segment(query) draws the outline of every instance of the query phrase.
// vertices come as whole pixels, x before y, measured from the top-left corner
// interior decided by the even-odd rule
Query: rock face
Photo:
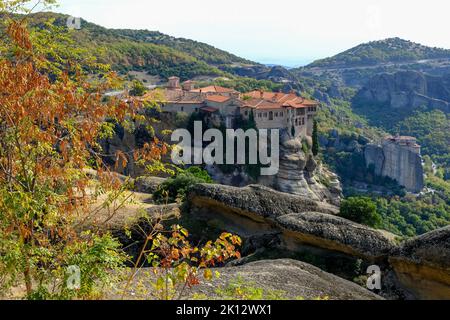
[[[394,250],[391,254],[389,261],[393,267],[400,281],[404,286],[409,288],[417,297],[424,299],[450,299],[450,226],[445,228],[431,232],[405,242],[402,246]]]
[[[423,106],[433,109],[439,109],[445,112],[450,112],[450,76],[436,77],[413,71],[402,71],[392,74],[379,74],[370,79],[368,83],[358,93],[355,99],[358,104],[367,103],[388,106],[392,108],[401,109],[407,108],[414,109]]]
[[[369,228],[336,216],[338,208],[326,203],[312,200],[304,197],[281,193],[261,186],[252,186],[240,188],[218,185],[201,185],[192,188],[187,200],[191,219],[218,219],[223,222],[222,229],[242,236],[246,240],[243,251],[246,256],[232,265],[239,265],[254,261],[252,251],[256,257],[264,257],[254,249],[272,248],[294,252],[308,248],[310,254],[322,257],[346,257],[363,260],[368,265],[376,264],[382,269],[382,294],[387,297],[397,299],[450,299],[450,227],[435,231],[405,242],[399,243],[395,236],[386,232]]]
[[[294,86],[298,90],[302,90],[298,83],[297,79],[290,71],[285,68],[280,66],[276,66],[270,67],[262,65],[255,65],[251,66],[242,66],[233,68],[233,73],[234,73],[240,76],[254,78],[260,80],[270,80],[279,83],[288,83]]]
[[[420,192],[424,187],[424,172],[422,164],[422,158],[420,154],[420,149],[393,141],[390,139],[386,139],[382,145],[367,145],[365,148],[364,154],[367,166],[373,165],[375,169],[375,175],[389,177],[395,180],[408,191],[416,193]]]
[[[141,135],[144,135],[144,140],[148,141],[150,140],[149,136],[142,134],[142,130],[137,130],[132,133],[119,126],[115,128],[116,134],[113,136],[100,142],[103,149],[104,153],[108,155],[104,157],[105,162],[114,167],[116,172],[133,177],[138,177],[145,173],[145,170],[136,165],[132,155],[134,150],[138,149],[140,146]],[[118,151],[127,155],[128,161],[124,167],[122,163],[118,163],[116,168],[116,155]]]
[[[149,176],[142,176],[137,178],[136,178],[134,182],[134,191],[139,192],[151,194],[158,190],[159,186],[164,182],[167,180],[164,178],[155,177]]]
[[[192,291],[186,289],[186,295],[182,299],[192,299],[194,295],[210,300],[216,299],[221,300],[239,297],[229,297],[221,293],[231,286],[239,285],[243,290],[251,288],[262,290],[263,299],[268,300],[277,298],[290,300],[301,299],[311,300],[315,299],[346,300],[383,300],[383,298],[353,283],[323,271],[311,265],[298,261],[287,259],[265,260],[251,263],[237,267],[226,267],[218,269],[220,277],[207,282],[203,281],[199,286],[195,286]],[[140,283],[147,284],[152,291],[148,277],[152,277],[152,272],[143,269],[135,277],[129,287],[134,289]],[[125,299],[149,299],[148,294],[141,296],[139,292],[130,291],[125,294]],[[107,299],[122,298],[122,292],[111,292]]]
[[[280,139],[280,165],[279,172],[273,181],[271,186],[282,192],[309,197],[314,200],[319,201],[327,201],[335,205],[339,205],[342,189],[337,176],[327,171],[323,167],[318,168],[318,165],[311,153],[306,154],[303,150],[301,139],[292,139],[286,131],[282,131]],[[317,181],[320,178],[328,180],[329,182],[327,187]]]
[[[204,294],[209,297],[222,298],[216,294],[216,288],[226,288],[228,284],[241,277],[247,286],[263,289],[265,293],[278,292],[286,299],[296,299],[300,298],[309,299],[323,298],[327,297],[332,300],[381,300],[381,297],[353,283],[325,272],[311,265],[298,261],[286,259],[278,260],[265,260],[251,263],[237,267],[228,267],[220,269],[221,277],[215,280],[211,283],[207,283],[195,288],[195,292]]]
[[[297,240],[302,243],[329,250],[360,257],[370,260],[376,260],[385,257],[394,246],[393,240],[380,232],[336,216],[339,210],[338,208],[326,203],[313,200],[309,198],[274,191],[268,188],[257,186],[251,186],[244,188],[237,188],[219,185],[212,185],[202,184],[194,187],[188,196],[189,202],[194,211],[198,210],[225,215],[236,215],[248,218],[253,221],[267,225],[263,228],[260,224],[256,229],[265,230],[279,230],[289,239]]]

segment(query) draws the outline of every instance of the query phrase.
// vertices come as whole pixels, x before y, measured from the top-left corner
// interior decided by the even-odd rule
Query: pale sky
[[[450,2],[445,0],[300,0],[173,0],[59,0],[60,6],[56,11],[72,15],[109,28],[147,29],[203,42],[255,61],[292,66],[305,64],[317,59],[331,56],[363,42],[393,37],[399,37],[431,46],[450,48],[450,21],[449,16]]]

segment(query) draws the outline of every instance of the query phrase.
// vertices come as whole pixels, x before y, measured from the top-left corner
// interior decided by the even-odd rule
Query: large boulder
[[[439,299],[450,299],[450,225],[448,227],[431,232],[407,241],[393,251],[389,260],[402,284],[413,292],[418,298]]]
[[[281,192],[259,185],[252,185],[242,188],[213,184],[198,184],[191,189],[188,198],[193,204],[199,204],[206,201],[219,204],[231,211],[240,212],[247,212],[259,217],[259,219],[270,218],[274,218],[291,213],[310,211],[314,211],[332,214],[339,214],[339,208],[324,202],[316,201],[309,198]]]
[[[311,153],[304,153],[302,140],[298,138],[293,139],[286,130],[282,130],[280,138],[280,154],[279,171],[273,180],[272,186],[279,191],[292,194],[306,197],[318,201],[325,201],[337,205],[341,202],[341,193],[339,189],[327,187],[318,181],[319,174],[317,173],[318,165]]]
[[[206,283],[195,289],[195,292],[202,293],[209,297],[223,298],[217,295],[217,288],[226,288],[230,282],[234,282],[238,278],[242,279],[243,287],[250,287],[263,289],[264,293],[269,294],[277,293],[287,299],[313,299],[348,300],[382,300],[381,297],[353,283],[323,271],[313,266],[303,262],[287,259],[282,259],[278,260],[263,260],[236,267],[228,267],[219,269],[221,276],[210,283]]]
[[[149,176],[143,176],[136,178],[134,182],[134,191],[143,193],[152,194],[156,191],[157,191],[161,184],[163,184],[166,180],[166,178],[162,178]]]
[[[221,293],[232,285],[241,287],[243,291],[252,289],[262,290],[263,298],[270,299],[277,297],[281,299],[304,299],[357,300],[382,300],[381,297],[353,283],[328,273],[308,264],[298,261],[286,259],[279,260],[263,260],[236,267],[219,268],[220,278],[215,278],[210,282],[203,282],[198,286],[194,287],[192,291],[186,291],[187,295],[183,298],[192,298],[194,294],[198,297],[203,297],[208,300],[213,299],[238,298],[225,296]],[[137,283],[149,283],[149,281],[141,281],[153,274],[144,270],[139,272],[129,287],[134,288]],[[130,292],[126,293],[126,298],[135,299],[148,299],[148,296],[139,296],[139,292]],[[115,298],[114,292],[109,298]]]
[[[284,215],[276,219],[277,224],[293,236],[306,243],[326,249],[339,251],[354,256],[371,259],[381,258],[387,255],[393,247],[393,239],[384,235],[379,231],[357,224],[343,218],[316,212],[304,212]]]
[[[270,232],[277,230],[283,232],[287,237],[305,244],[370,260],[376,260],[385,258],[389,252],[395,246],[393,238],[379,231],[357,224],[345,219],[335,216],[339,211],[338,207],[322,202],[299,196],[278,192],[265,187],[253,185],[245,188],[237,188],[220,185],[199,184],[193,187],[187,199],[194,211],[206,211],[210,214],[227,215],[237,217],[229,220],[238,221],[238,217],[244,217],[260,224],[253,229],[265,230],[264,223]],[[248,223],[245,221],[240,221],[240,226]]]

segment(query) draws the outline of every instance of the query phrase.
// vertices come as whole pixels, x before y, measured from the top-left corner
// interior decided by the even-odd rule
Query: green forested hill
[[[108,29],[82,20],[81,30],[72,30],[71,34],[79,45],[90,50],[102,63],[109,64],[115,69],[122,72],[133,70],[140,71],[146,71],[151,74],[166,77],[173,75],[181,76],[182,80],[202,75],[217,76],[227,74],[218,67],[239,64],[256,64],[252,62],[206,44],[182,38],[175,38],[158,32],[142,30]],[[68,16],[54,13],[38,13],[31,16],[28,20],[29,26],[44,29],[46,21],[53,18],[55,25],[65,27]]]
[[[398,38],[392,38],[383,40],[366,43],[357,46],[332,57],[316,61],[306,67],[333,68],[346,67],[369,66],[384,63],[392,63],[409,62],[419,60],[446,58],[450,58],[450,50],[438,48],[429,47],[409,41]]]

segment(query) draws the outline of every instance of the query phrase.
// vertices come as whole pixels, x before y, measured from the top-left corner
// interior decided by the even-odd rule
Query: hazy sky
[[[432,46],[450,48],[449,23],[450,2],[445,0],[309,0],[190,0],[59,0],[60,6],[56,11],[82,17],[89,21],[111,28],[127,28],[156,30],[173,36],[189,38],[207,43],[249,59],[264,63],[270,63],[288,65],[301,65],[317,59],[333,55],[363,42],[391,37],[399,37]]]

